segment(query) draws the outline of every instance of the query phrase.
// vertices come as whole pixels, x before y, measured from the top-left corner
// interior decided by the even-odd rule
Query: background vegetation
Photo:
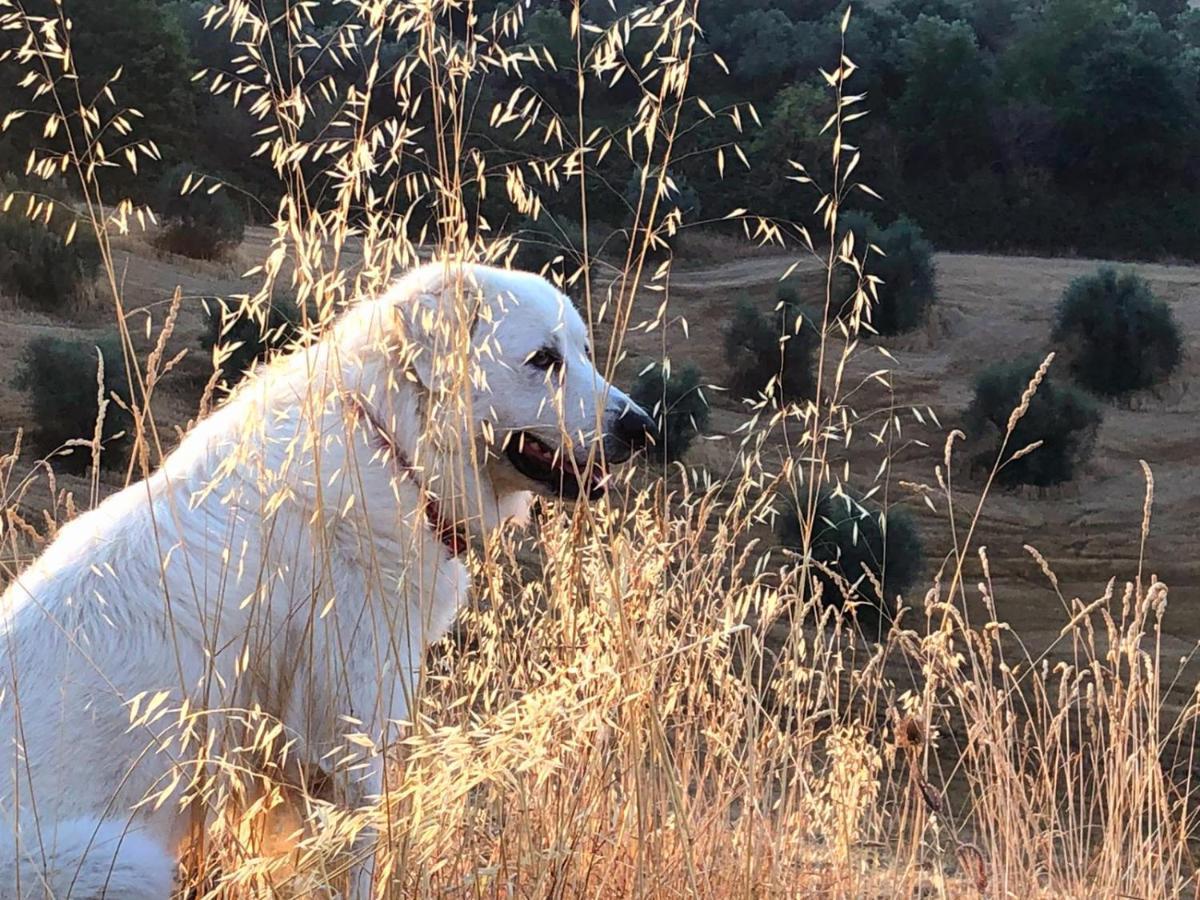
[[[1181,0],[938,0],[932,3],[898,0],[860,7],[846,49],[858,66],[856,90],[868,96],[873,112],[860,129],[859,141],[882,151],[863,158],[861,177],[887,199],[875,213],[884,225],[905,214],[940,248],[1082,254],[1113,258],[1200,257],[1200,161],[1200,12]],[[835,67],[840,6],[830,0],[712,0],[700,4],[694,76],[713,87],[705,96],[711,110],[751,101],[763,127],[752,132],[694,106],[683,113],[669,192],[691,222],[737,207],[800,223],[810,213],[806,198],[787,188],[786,159],[822,166],[818,130],[831,111],[816,71]],[[244,79],[220,35],[204,27],[204,0],[64,0],[63,9],[75,20],[81,96],[91,97],[118,67],[123,100],[143,114],[144,131],[167,166],[181,163],[232,185],[230,195],[251,219],[269,218],[282,189],[261,149],[263,137],[252,113],[211,95],[192,75],[199,69],[234,86]],[[573,102],[576,47],[570,31],[571,3],[555,2],[531,8],[519,41],[537,49],[538,60],[478,84],[475,108],[489,111],[519,88],[559,112],[569,134],[580,127]],[[334,64],[322,50],[350,13],[329,2],[295,7],[296,52],[310,81],[345,87],[363,76],[357,65]],[[599,235],[628,226],[643,174],[618,154],[608,154],[586,186],[589,220]],[[31,115],[0,138],[0,170],[20,171],[41,136],[40,120]],[[621,84],[588,97],[583,114],[594,126],[620,121],[638,94],[634,85]],[[698,149],[725,146],[731,167],[744,167],[734,143],[761,178],[721,178]],[[633,10],[632,0],[585,0],[581,15],[602,26]],[[552,233],[578,234],[580,216],[576,197],[543,198],[560,225]],[[316,97],[297,134],[313,137],[336,121],[336,106]],[[378,46],[378,64],[385,69],[414,52],[416,38],[383,35]],[[542,136],[517,130],[488,136],[511,154],[535,152]],[[497,227],[507,214],[495,190],[486,198],[468,184],[475,212]],[[149,200],[154,182],[113,172],[109,179],[138,199]],[[29,98],[9,80],[0,85],[0,109],[25,109]],[[481,0],[470,7],[481,24],[511,8],[507,2]],[[462,9],[448,14],[447,25],[459,38],[471,27]],[[629,52],[642,53],[651,45],[649,28],[631,34]],[[600,43],[602,33],[590,29],[581,36],[584,57]],[[50,0],[34,0],[30,12],[51,10]],[[430,129],[414,140],[429,149]],[[282,5],[272,28],[283,32]]]
[[[206,392],[172,410],[179,428],[252,361],[294,332],[272,300],[294,295],[303,335],[428,254],[543,267],[587,315],[604,375],[644,373],[636,394],[663,422],[662,457],[616,480],[604,504],[548,505],[530,535],[507,535],[472,558],[475,589],[452,638],[432,648],[388,797],[352,809],[306,792],[306,830],[280,848],[259,841],[270,802],[298,790],[273,764],[284,725],[247,710],[246,743],[199,750],[211,853],[184,873],[196,894],[235,899],[337,884],[364,834],[375,840],[392,895],[764,896],[881,895],[1167,896],[1196,891],[1195,692],[1168,703],[1179,659],[1162,632],[1168,588],[1142,566],[1155,490],[1149,468],[1128,527],[1140,550],[1110,557],[1121,578],[1082,600],[1064,591],[1051,563],[1020,538],[1058,602],[1050,637],[1037,645],[1009,622],[1013,598],[998,592],[983,512],[997,486],[1083,491],[1100,479],[1085,463],[1100,428],[1101,409],[1046,359],[987,367],[1025,350],[994,336],[968,359],[979,389],[940,398],[978,444],[966,455],[928,404],[901,406],[893,346],[957,339],[935,301],[931,246],[1195,258],[1197,15],[1180,4],[1126,5],[1097,0],[891,2],[861,9],[851,28],[844,8],[822,0],[551,4],[314,2],[157,3],[152,0],[0,0],[0,64],[20,76],[0,81],[4,117],[0,165],[14,172],[74,179],[69,203],[97,236],[100,286],[121,341],[100,390],[86,342],[30,341],[21,379],[39,455],[66,438],[93,452],[94,405],[129,382],[130,466],[102,482],[106,491],[148,472],[175,440],[154,389],[175,363],[173,331],[190,317],[186,350],[201,348]],[[798,321],[754,306],[748,359],[731,352],[720,375],[669,360],[691,328],[674,294],[682,229],[705,223],[749,256],[752,243],[786,245],[813,313],[780,353],[779,335]],[[126,265],[145,226],[153,239],[206,216],[264,224],[237,252],[255,254],[221,308],[182,288],[131,309]],[[18,572],[70,516],[53,459],[40,516],[23,500],[41,461],[16,450],[0,462],[15,497],[5,509],[5,565]],[[731,379],[771,371],[796,352],[796,388],[709,407]],[[170,262],[175,285],[219,278],[239,259]],[[944,526],[926,556],[903,510],[923,506]],[[932,453],[921,482],[897,477],[892,465],[915,447]],[[631,367],[630,336],[661,345],[652,368]],[[321,775],[344,786],[355,779],[356,749]],[[1087,333],[1104,336],[1125,306],[1105,303]],[[743,283],[721,286],[721,322],[733,318]],[[895,628],[868,628],[850,609],[875,610]],[[71,54],[60,14],[75,19]],[[156,232],[140,204],[161,207]],[[212,243],[227,251],[241,225]],[[247,808],[221,799],[263,796]]]
[[[1059,302],[1053,340],[1064,350],[1071,372],[1082,385],[1102,396],[1115,397],[1157,385],[1169,377],[1179,365],[1183,353],[1181,332],[1169,307],[1155,297],[1146,281],[1132,272],[1117,273],[1112,267],[1104,267],[1094,275],[1078,279],[1071,284]]]
[[[105,466],[118,467],[124,464],[130,440],[130,390],[120,340],[113,334],[97,343],[47,336],[35,339],[28,346],[17,368],[16,386],[29,391],[35,427],[30,434],[36,451],[43,456],[54,455],[56,463],[66,471],[83,473],[98,459]],[[100,440],[89,445],[95,435]]]
[[[977,378],[974,398],[966,413],[966,423],[982,445],[975,458],[976,466],[987,472],[998,460],[1005,460],[996,477],[1001,485],[1027,484],[1044,488],[1070,481],[1090,457],[1102,419],[1100,408],[1082,392],[1068,384],[1060,384],[1056,377],[1041,378],[1038,358],[1024,357],[1012,362],[998,362],[985,369]],[[1028,398],[1024,397],[1036,375],[1039,379],[1038,391]],[[1013,409],[1026,407],[1022,419],[1013,423]]]
[[[657,424],[658,432],[649,453],[660,461],[669,462],[682,459],[697,437],[702,435],[709,419],[709,409],[699,371],[694,365],[684,366],[681,371],[669,373],[662,366],[654,365],[638,377],[631,392],[631,398],[649,412]]]

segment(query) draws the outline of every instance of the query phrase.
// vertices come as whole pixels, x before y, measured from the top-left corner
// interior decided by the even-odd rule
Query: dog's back
[[[372,513],[393,533],[397,516],[384,505],[393,496],[385,460],[345,429],[341,408],[305,398],[314,356],[300,351],[251,379],[221,408],[197,426],[148,480],[131,485],[62,528],[44,553],[13,581],[0,603],[0,898],[17,897],[166,898],[175,852],[192,822],[178,803],[200,749],[192,732],[185,747],[178,711],[186,702],[205,727],[243,737],[223,713],[255,709],[289,725],[289,734],[325,750],[343,724],[338,712],[365,712],[350,696],[356,676],[378,691],[376,664],[388,636],[419,635],[418,621],[368,603],[381,577],[394,588],[400,571],[385,561],[370,585],[367,561],[410,553],[394,533],[382,553],[361,543]],[[335,513],[347,508],[345,493],[362,489],[370,498],[354,505],[355,523]],[[432,571],[411,581],[426,590],[445,581],[434,571],[446,562],[440,553]],[[334,515],[314,515],[313,486],[320,485]],[[312,457],[313,435],[322,435],[320,467]],[[360,450],[364,459],[351,466],[346,456]],[[414,657],[422,649],[420,636],[412,639]]]
[[[174,879],[175,862],[167,848],[135,831],[131,831],[115,821],[101,822],[93,817],[56,823],[49,829],[37,829],[35,836],[19,842],[9,835],[0,839],[0,884],[6,887],[5,897],[95,900],[106,898],[125,900],[163,900],[171,895]]]
[[[183,746],[176,711],[207,679],[218,689],[217,667],[234,668],[203,650],[219,645],[219,636],[205,633],[206,603],[219,596],[217,583],[230,587],[229,606],[236,607],[237,578],[222,570],[224,538],[239,540],[233,530],[204,534],[217,523],[199,520],[194,499],[215,467],[221,429],[231,430],[238,410],[223,410],[190,435],[160,471],[118,493],[62,528],[45,553],[16,578],[0,599],[0,815],[0,898],[20,885],[18,897],[161,898],[170,895],[174,843],[183,837],[178,797],[164,795],[188,773],[185,764],[196,748]],[[215,707],[234,698],[209,697]],[[204,545],[186,532],[198,529]]]
[[[130,728],[130,701],[149,688],[152,693],[180,684],[181,673],[172,660],[171,635],[164,630],[163,602],[147,492],[162,488],[152,480],[126,489],[63,528],[48,550],[12,583],[0,601],[0,683],[4,688],[0,711],[0,799],[6,824],[0,827],[0,896],[19,885],[18,897],[168,897],[172,868],[168,846],[143,834],[151,810],[130,811],[157,788],[171,766],[169,751],[159,752],[156,739],[166,724]]]

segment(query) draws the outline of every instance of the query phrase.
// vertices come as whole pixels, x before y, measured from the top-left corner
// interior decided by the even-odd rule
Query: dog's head
[[[414,270],[393,292],[403,331],[407,367],[439,403],[470,399],[467,412],[474,438],[484,443],[489,477],[499,493],[527,490],[570,499],[603,494],[609,464],[623,462],[647,442],[655,423],[624,393],[607,382],[595,366],[587,328],[569,299],[538,275],[475,265],[433,264]]]

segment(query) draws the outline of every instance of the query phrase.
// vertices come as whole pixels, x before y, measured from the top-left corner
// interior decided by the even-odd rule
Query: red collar
[[[444,516],[436,496],[426,490],[420,479],[420,470],[412,464],[390,434],[382,425],[368,405],[354,395],[343,393],[343,398],[352,415],[364,423],[370,435],[372,444],[393,463],[401,477],[412,481],[417,486],[421,496],[425,517],[430,528],[439,541],[446,547],[452,557],[457,558],[465,553],[469,545],[467,530],[452,518]]]

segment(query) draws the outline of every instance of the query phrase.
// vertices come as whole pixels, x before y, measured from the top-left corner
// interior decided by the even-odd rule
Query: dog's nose
[[[636,404],[629,403],[613,423],[611,432],[614,439],[625,452],[623,458],[628,458],[633,452],[646,446],[650,439],[657,434],[657,426],[654,420]]]

